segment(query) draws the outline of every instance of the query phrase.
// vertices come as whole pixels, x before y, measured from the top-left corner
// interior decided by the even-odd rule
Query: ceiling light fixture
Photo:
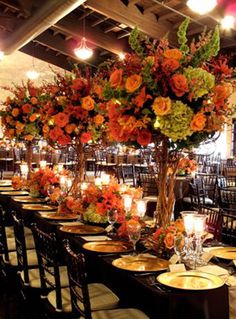
[[[225,30],[229,30],[233,28],[234,28],[235,23],[235,19],[234,16],[230,15],[226,15],[221,21],[221,28]]]
[[[74,49],[74,52],[76,56],[82,60],[85,60],[90,58],[93,54],[93,50],[86,45],[86,39],[84,36],[82,39],[79,47]]]
[[[217,4],[217,0],[188,0],[187,2],[187,6],[193,11],[201,15],[203,15],[211,11],[215,8]]]
[[[2,61],[4,57],[4,52],[2,51],[0,51],[0,61]]]

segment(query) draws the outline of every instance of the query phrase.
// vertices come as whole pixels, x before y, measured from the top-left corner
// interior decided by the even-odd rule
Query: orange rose
[[[206,122],[206,116],[202,113],[198,112],[198,113],[194,115],[190,125],[191,129],[191,130],[196,131],[202,131],[204,129]]]
[[[181,60],[183,56],[181,51],[178,49],[167,49],[164,53],[164,57],[170,59],[172,59]]]
[[[54,120],[55,124],[59,126],[59,127],[63,127],[67,125],[69,121],[69,115],[62,112],[60,112],[54,116]]]
[[[80,139],[81,143],[86,143],[90,140],[92,139],[92,132],[84,132],[86,133],[82,133]]]
[[[61,128],[57,126],[56,126],[49,132],[49,136],[52,141],[57,141],[60,136],[63,135],[63,132]]]
[[[123,70],[121,69],[115,69],[117,70],[113,71],[111,75],[110,74],[109,82],[111,86],[111,87],[116,88],[121,86],[122,82]]]
[[[29,117],[30,122],[34,122],[37,118],[37,115],[38,114],[34,113],[30,116],[30,119]]]
[[[231,89],[229,85],[227,84],[221,84],[223,85],[218,85],[214,88],[214,92],[213,101],[214,102],[216,106],[223,106],[225,104],[225,100],[229,97],[231,93]]]
[[[75,130],[76,126],[75,124],[67,124],[65,128],[66,133],[69,134],[70,134]]]
[[[160,97],[155,98],[154,102],[152,106],[152,108],[156,115],[161,116],[166,115],[171,113],[171,104],[172,106],[171,99],[169,97],[165,98],[160,96]]]
[[[20,113],[20,112],[19,108],[13,108],[12,113],[13,117],[17,117]]]
[[[33,105],[36,105],[38,103],[38,99],[36,97],[32,97],[31,100],[30,100]]]
[[[145,130],[138,131],[137,141],[140,145],[145,146],[146,146],[151,143],[152,135],[148,130],[144,129]]]
[[[15,130],[13,129],[9,129],[5,131],[5,133],[6,137],[11,138],[13,138],[15,134]]]
[[[82,99],[82,108],[88,111],[93,110],[94,108],[94,103],[95,103],[93,99],[93,98],[90,97],[92,96],[87,96],[83,98]]]
[[[6,122],[6,123],[13,124],[14,122],[13,117],[12,117],[8,115],[4,118]]]
[[[17,120],[15,127],[16,125],[16,130],[22,132],[25,126],[24,124],[18,121]]]
[[[171,249],[174,247],[174,234],[172,233],[167,233],[164,240],[164,245],[165,243],[166,248]]]
[[[25,134],[24,139],[28,141],[32,141],[34,137],[35,136],[33,136],[30,134],[27,135],[26,136]]]
[[[94,120],[95,124],[99,126],[100,125],[104,122],[104,117],[102,115],[98,114],[94,117]]]
[[[183,233],[185,230],[183,219],[177,219],[175,222],[175,226],[177,229],[177,231]]]
[[[142,83],[142,77],[140,75],[134,74],[127,78],[125,85],[125,87],[127,91],[127,92],[132,93],[138,89]]]
[[[180,97],[184,95],[188,90],[187,80],[185,76],[181,74],[176,74],[172,76],[170,80],[170,85],[172,90],[176,95],[176,96]]]
[[[48,133],[50,130],[49,126],[46,124],[43,126],[43,132],[44,134],[48,134]]]
[[[100,85],[95,85],[94,87],[94,91],[97,95],[99,98],[99,99],[103,99],[103,87]]]
[[[58,141],[59,144],[63,146],[68,145],[71,141],[71,140],[70,136],[62,134],[63,135],[59,136]]]
[[[23,113],[27,114],[31,112],[32,108],[32,106],[31,105],[27,103],[28,104],[24,104],[22,107],[22,109]]]
[[[180,64],[178,60],[174,59],[169,59],[165,58],[162,64],[162,68],[164,72],[169,73],[173,72],[174,71],[179,68]]]

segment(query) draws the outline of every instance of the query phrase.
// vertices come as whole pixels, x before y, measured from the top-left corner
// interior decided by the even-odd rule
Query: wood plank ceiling
[[[73,50],[85,34],[89,46],[94,49],[94,56],[85,63],[95,67],[108,58],[112,58],[121,52],[129,52],[128,37],[133,27],[137,25],[142,32],[153,38],[159,38],[167,34],[172,45],[176,46],[176,30],[186,16],[192,18],[188,34],[191,38],[200,33],[205,26],[209,30],[215,26],[224,12],[225,6],[220,6],[209,15],[201,16],[193,13],[186,5],[186,1],[178,0],[168,0],[164,1],[150,0],[46,0],[0,0],[0,49],[9,54],[16,50],[21,51],[55,65],[70,70],[74,63],[85,64],[74,56]],[[236,28],[227,33],[222,31],[221,38],[221,48],[232,56],[231,61],[236,66],[235,56],[236,42]],[[232,0],[220,0],[228,3]]]

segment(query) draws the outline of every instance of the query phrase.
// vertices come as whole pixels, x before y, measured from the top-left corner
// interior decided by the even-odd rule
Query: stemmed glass
[[[109,225],[110,229],[109,233],[110,235],[114,234],[114,225],[116,222],[118,218],[118,213],[117,209],[112,209],[108,211],[107,214],[107,219],[110,225],[110,227]]]
[[[184,238],[182,234],[176,234],[174,238],[174,250],[177,256],[179,257],[178,262],[181,263],[181,261],[184,251]]]
[[[141,226],[139,222],[135,221],[131,222],[130,221],[127,225],[127,231],[129,238],[130,241],[132,242],[133,246],[134,253],[133,254],[134,256],[137,255],[136,246],[137,241],[140,239],[141,233]]]

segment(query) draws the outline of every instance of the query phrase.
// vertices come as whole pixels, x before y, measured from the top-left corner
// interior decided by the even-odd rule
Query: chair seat
[[[27,235],[29,236],[25,236],[26,244],[26,248],[29,249],[34,249],[35,247],[34,239],[32,235]],[[7,243],[9,252],[10,251],[15,251],[16,249],[16,247],[15,238],[7,238]]]
[[[125,309],[119,309],[99,311],[92,312],[92,319],[149,319],[149,318],[146,314],[139,310],[134,308],[129,308]]]
[[[29,283],[30,287],[35,288],[41,288],[41,283],[39,269],[37,268],[33,269],[31,269],[28,271],[29,277]],[[69,280],[66,266],[61,266],[60,269],[60,273],[61,287],[68,287],[69,285]],[[46,276],[52,283],[54,281],[54,277],[48,273]],[[25,282],[24,276],[24,272],[22,271],[20,274],[22,281]]]
[[[93,283],[88,285],[89,296],[90,300],[91,308],[92,311],[107,309],[112,309],[118,306],[119,299],[109,288],[102,284],[98,283]],[[61,289],[62,297],[62,311],[65,312],[70,312],[72,311],[71,307],[71,303],[70,292],[69,288],[63,288]],[[53,291],[48,294],[48,300],[53,307],[56,308],[56,294],[54,289]],[[82,309],[83,309],[83,305],[80,305]]]
[[[32,250],[27,250],[28,265],[31,266],[37,266],[38,264],[38,260],[37,255],[35,249],[30,249]],[[6,263],[11,265],[12,266],[18,266],[17,255],[15,251],[9,253],[9,261],[6,261],[4,255],[3,257],[3,261]]]
[[[205,203],[207,205],[213,205],[213,201],[209,198],[206,197],[205,199],[201,198],[200,199],[200,203],[203,204]],[[197,203],[197,197],[196,200],[194,200],[190,197],[183,197],[183,199],[182,200],[187,203],[190,203],[190,205],[193,201],[193,203]]]

